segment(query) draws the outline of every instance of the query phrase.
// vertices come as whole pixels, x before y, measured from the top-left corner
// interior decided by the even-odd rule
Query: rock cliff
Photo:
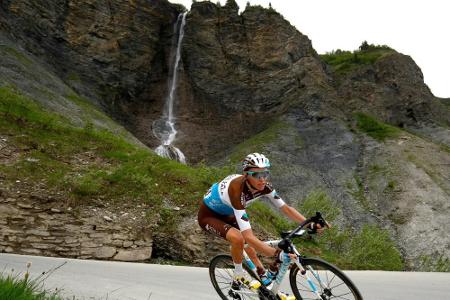
[[[59,77],[78,92],[103,108],[133,132],[137,131],[136,118],[140,111],[151,111],[151,107],[162,105],[162,97],[149,97],[150,91],[160,96],[164,93],[167,71],[167,60],[171,42],[172,28],[182,7],[176,6],[162,0],[146,1],[75,1],[69,0],[48,2],[48,1],[9,0],[1,2],[0,11],[0,28],[26,49],[43,59]]]
[[[417,260],[422,256],[433,256],[436,252],[445,258],[449,257],[448,220],[450,192],[449,179],[450,112],[447,100],[434,97],[424,82],[420,69],[410,57],[393,51],[368,64],[362,64],[345,73],[335,72],[314,50],[308,37],[301,33],[274,10],[249,5],[241,15],[234,0],[222,6],[207,1],[194,3],[187,16],[176,107],[178,138],[176,144],[187,156],[190,163],[203,162],[219,165],[235,162],[236,153],[256,150],[266,152],[274,163],[274,183],[282,196],[295,205],[310,192],[319,189],[326,191],[342,211],[336,223],[357,228],[368,222],[389,229],[410,269],[420,269]],[[77,108],[63,99],[73,89],[109,114],[147,146],[154,147],[158,143],[151,133],[151,123],[162,114],[170,66],[171,46],[176,37],[173,28],[178,15],[184,8],[163,0],[137,1],[63,0],[50,2],[39,0],[5,0],[0,5],[0,39],[17,53],[1,59],[0,84],[12,83],[32,94],[47,108],[69,115],[76,115]],[[188,216],[175,236],[162,232],[152,233],[153,257],[163,256],[201,263],[224,245],[210,242],[206,236],[200,235],[193,216]],[[359,129],[355,112],[363,112],[400,129],[397,136],[387,141],[377,140]],[[131,245],[126,237],[119,248],[117,240],[106,240],[102,258],[113,258],[112,246],[119,252],[130,246],[141,247],[144,238],[138,236]],[[4,197],[1,206],[24,212],[17,222],[30,219],[34,204],[29,208]],[[24,56],[39,60],[39,68],[24,67]],[[35,79],[35,72],[55,75],[60,81]],[[45,91],[30,87],[30,82],[57,95],[49,102]],[[258,134],[263,135],[257,146],[244,143]],[[421,241],[410,238],[432,227]],[[14,71],[14,57],[21,62],[21,72]],[[92,232],[83,232],[83,239],[95,238]],[[58,247],[70,247],[62,239]],[[59,255],[45,249],[44,254]],[[17,249],[17,240],[11,241]]]

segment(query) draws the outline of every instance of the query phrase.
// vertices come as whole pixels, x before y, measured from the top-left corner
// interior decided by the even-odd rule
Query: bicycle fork
[[[320,293],[316,285],[303,267],[301,263],[300,263],[298,258],[295,262],[295,263],[299,269],[300,274],[304,277],[305,277],[311,290],[317,297],[317,299],[321,300],[324,299]],[[328,290],[328,286],[324,283],[322,281],[320,278],[319,274],[314,269],[310,268],[309,269],[312,274],[319,284],[320,288],[321,291]]]

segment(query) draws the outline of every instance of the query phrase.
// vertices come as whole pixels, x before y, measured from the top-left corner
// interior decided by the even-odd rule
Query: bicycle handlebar
[[[282,240],[278,245],[278,247],[286,252],[292,252],[292,248],[291,244],[290,239],[306,225],[310,223],[317,224],[318,224],[322,227],[329,226],[327,222],[325,220],[320,212],[316,212],[316,215],[313,216],[309,218],[304,221],[294,230],[287,235]],[[313,233],[317,232],[317,228],[315,226],[307,233]]]

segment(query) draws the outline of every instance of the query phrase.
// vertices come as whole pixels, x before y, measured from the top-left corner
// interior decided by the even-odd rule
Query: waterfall
[[[173,64],[172,75],[168,85],[168,95],[166,99],[163,115],[161,118],[153,122],[152,127],[154,136],[158,138],[161,143],[155,150],[157,154],[163,157],[174,159],[182,163],[186,163],[185,157],[181,150],[171,144],[174,142],[177,132],[175,128],[175,118],[173,112],[173,107],[176,94],[178,79],[178,68],[181,56],[181,46],[184,35],[184,26],[187,12],[179,15],[176,23],[174,26],[174,34],[176,34],[179,27],[178,39],[177,39],[175,60]]]

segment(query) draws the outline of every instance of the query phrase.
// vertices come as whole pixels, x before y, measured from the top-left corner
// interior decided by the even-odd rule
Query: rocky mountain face
[[[136,118],[141,111],[150,112],[152,107],[161,106],[167,77],[167,64],[165,53],[169,51],[171,44],[172,27],[180,11],[179,7],[170,4],[166,1],[70,1],[46,1],[10,0],[1,2],[0,11],[0,28],[21,45],[47,63],[56,74],[75,90],[103,108],[133,132],[138,131]],[[149,95],[150,91],[156,95],[156,104]]]
[[[337,74],[321,60],[308,39],[274,10],[249,6],[241,15],[234,0],[222,6],[207,1],[194,3],[187,15],[176,107],[178,138],[176,145],[184,152],[191,163],[225,164],[239,144],[258,133],[264,134],[276,121],[283,124],[266,140],[262,149],[273,161],[274,184],[283,197],[295,203],[317,188],[326,191],[343,211],[337,223],[358,228],[367,222],[389,229],[409,268],[418,269],[417,261],[422,255],[450,257],[447,216],[450,210],[450,153],[450,112],[445,100],[434,97],[424,82],[420,69],[410,57],[394,51],[370,64],[362,65],[344,74]],[[182,8],[164,0],[136,1],[77,1],[5,0],[0,5],[0,25],[2,40],[15,43],[41,62],[43,67],[62,81],[61,86],[73,89],[103,109],[150,148],[159,143],[152,135],[151,124],[162,114],[172,54],[171,46],[176,37],[174,25]],[[153,253],[200,263],[224,246],[219,242],[212,242],[200,233],[192,215],[183,222],[176,237],[153,233]],[[398,137],[385,142],[374,139],[356,130],[355,112],[365,112],[384,122],[404,129]],[[28,83],[38,80],[17,71],[15,81],[4,75],[13,66],[0,70],[0,78],[34,94]],[[51,109],[56,109],[41,95],[41,102]],[[50,91],[58,90],[47,85]]]
[[[398,53],[392,53],[377,60],[374,64],[362,67],[339,78],[336,82],[339,97],[347,111],[360,111],[369,112],[386,122],[402,128],[426,126],[432,124],[439,126],[447,127],[450,122],[448,110],[431,92],[424,83],[423,74],[411,57]]]

